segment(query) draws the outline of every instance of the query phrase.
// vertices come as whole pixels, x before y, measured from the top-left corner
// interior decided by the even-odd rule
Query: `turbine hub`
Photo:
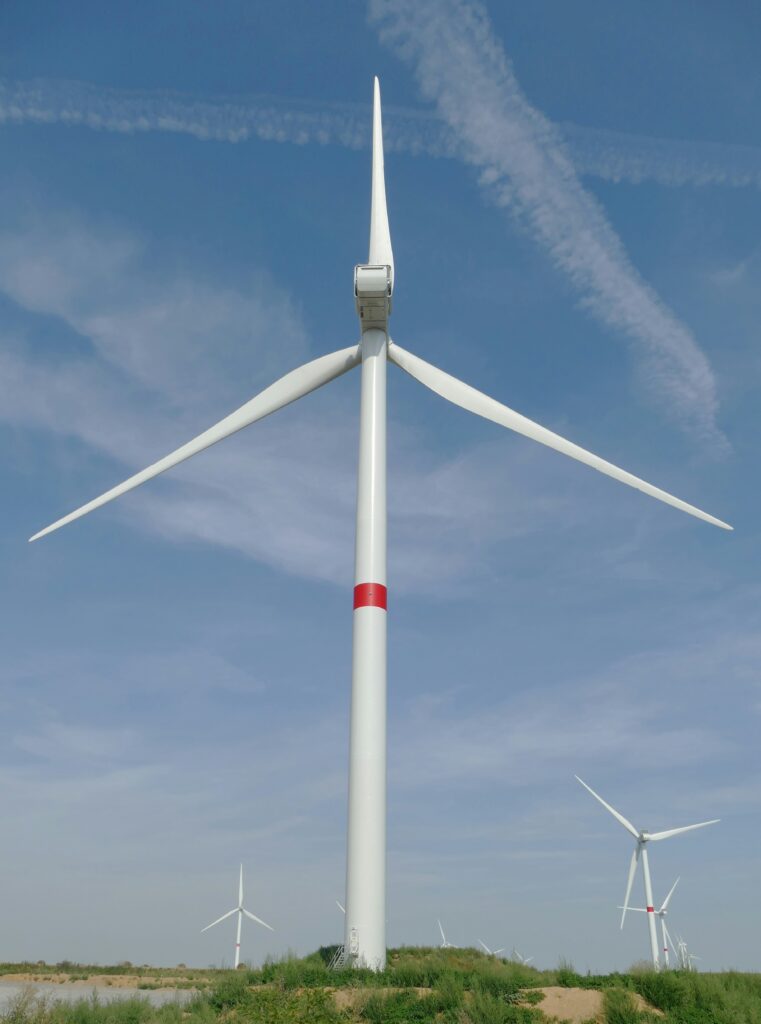
[[[372,328],[386,331],[388,318],[391,312],[392,272],[390,265],[371,265],[356,265],[354,273],[354,289],[356,309],[360,319],[362,331]]]

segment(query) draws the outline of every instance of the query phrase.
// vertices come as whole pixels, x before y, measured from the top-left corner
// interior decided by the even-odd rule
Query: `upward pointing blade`
[[[639,840],[640,834],[637,829],[633,826],[631,822],[618,812],[581,779],[577,776],[575,776],[578,782],[616,818],[632,835],[635,839]]]
[[[731,526],[571,442],[410,353],[394,343],[389,345],[388,358],[414,378],[442,397],[466,410],[536,441],[673,507],[726,530],[732,530]]]
[[[288,373],[234,412],[192,440],[157,462],[32,536],[30,542],[40,538],[100,507],[242,429],[315,390],[357,365],[361,358],[358,345],[315,359]]]
[[[391,269],[391,284],[393,290],[394,266],[386,200],[380,88],[378,77],[374,78],[373,134],[372,151],[372,182],[370,238],[368,263],[372,265],[389,265]]]
[[[243,867],[241,863],[240,867],[239,886],[239,901],[238,905],[242,908],[243,900]]]
[[[668,905],[673,894],[679,882],[680,878],[678,877],[665,899],[660,909],[659,913],[667,912]]]

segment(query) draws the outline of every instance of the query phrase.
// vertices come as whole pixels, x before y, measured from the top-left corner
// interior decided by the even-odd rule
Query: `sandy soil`
[[[592,1020],[602,1020],[603,994],[597,990],[592,990],[553,986],[537,989],[544,994],[544,999],[536,1005],[549,1017],[573,1024],[580,1024]],[[660,1014],[648,1005],[644,999],[636,993],[631,993],[638,1010],[648,1010]]]
[[[140,984],[157,985],[162,988],[173,989],[177,983],[186,982],[190,980],[185,977],[156,976],[144,975],[105,975],[91,974],[85,979],[77,978],[73,980],[70,975],[63,973],[30,973],[7,974],[0,976],[0,982],[17,983],[24,983],[39,982],[66,985],[70,987],[81,987],[90,989],[94,987],[139,988]]]
[[[361,1005],[371,994],[389,995],[403,991],[413,991],[420,997],[429,994],[432,990],[428,988],[421,988],[403,989],[395,987],[371,988],[343,988],[331,990],[335,1005],[338,1010],[351,1009]]]
[[[596,990],[590,990],[553,986],[539,989],[544,995],[543,1001],[535,1005],[545,1014],[549,1017],[554,1017],[561,1021],[570,1022],[577,1024],[592,1020],[601,1020],[603,1003],[602,993]]]
[[[541,992],[544,997],[537,1006],[548,1018],[572,1024],[585,1024],[589,1021],[602,1021],[603,997],[601,991],[553,986],[532,990]],[[337,1010],[353,1009],[361,1005],[366,998],[372,993],[387,995],[404,990],[397,988],[342,988],[331,991]],[[639,1010],[653,1009],[639,995],[632,993],[633,998]],[[428,988],[417,988],[412,990],[419,996],[428,995],[432,990]]]

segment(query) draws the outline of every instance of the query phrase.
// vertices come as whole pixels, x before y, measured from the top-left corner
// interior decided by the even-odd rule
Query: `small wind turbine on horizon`
[[[652,961],[655,969],[659,968],[660,964],[651,879],[647,847],[648,843],[665,839],[719,822],[720,818],[654,833],[647,830],[639,830],[627,819],[609,804],[580,778],[576,776],[577,781],[636,839],[636,845],[631,858],[620,927],[623,928],[634,878],[638,863],[642,859],[644,886],[646,901],[646,913],[648,924]]]
[[[670,950],[675,948],[673,941],[668,931],[665,919],[668,912],[668,905],[680,879],[677,879],[669,892],[660,908],[655,912],[655,916],[660,919],[663,945],[662,951],[664,956],[664,963],[667,969],[670,967]],[[627,910],[637,912],[647,912],[646,908],[641,908],[631,907],[625,908],[619,905],[618,909]]]
[[[679,962],[682,969],[689,971],[694,971],[693,962],[702,958],[689,952],[686,941],[680,936],[678,936],[677,946],[679,958]]]
[[[492,956],[496,956],[503,952],[504,952],[504,947],[495,950],[491,950],[483,941],[479,939],[479,943],[483,948],[488,955]]]
[[[243,865],[240,866],[238,906],[234,908],[202,929],[202,933],[234,915],[237,914],[237,926],[234,959],[234,968],[238,968],[240,961],[241,937],[242,918],[245,915],[253,921],[274,932],[274,928],[253,914],[243,907]]]
[[[529,957],[525,957],[513,947],[511,954],[511,959],[516,960],[521,964],[525,966],[527,965],[534,959],[533,956]]]
[[[440,948],[444,949],[449,948],[456,948],[454,945],[447,941],[443,927],[441,921],[437,918],[438,927],[440,931],[442,940]]]
[[[439,396],[469,412],[533,440],[675,508],[726,530],[731,526],[584,449],[405,350],[390,338],[388,329],[395,275],[386,199],[380,90],[375,78],[373,108],[370,231],[368,262],[354,268],[354,300],[360,328],[360,342],[313,360],[286,374],[225,418],[173,452],[33,535],[34,541],[100,507],[250,425],[297,400],[361,365],[358,477],[356,515],[352,679],[350,727],[344,961],[359,967],[382,970],[386,962],[386,825],[387,723],[386,718],[387,626],[386,369],[389,361]],[[449,274],[438,293],[425,297],[434,320],[443,308],[447,289],[456,286],[459,253],[452,253]]]

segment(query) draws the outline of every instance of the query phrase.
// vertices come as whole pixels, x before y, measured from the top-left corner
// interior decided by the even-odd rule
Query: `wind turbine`
[[[633,824],[610,805],[580,778],[575,776],[578,782],[616,818],[637,841],[631,859],[620,927],[623,928],[626,913],[629,908],[629,899],[638,862],[642,860],[647,919],[649,931],[652,960],[656,971],[660,966],[651,881],[647,848],[647,844],[652,841],[657,841],[720,822],[718,818],[691,825],[653,833],[646,830],[637,830]]]
[[[271,926],[253,914],[243,907],[243,867],[241,863],[240,869],[238,906],[234,908],[201,930],[202,933],[220,923],[235,914],[237,914],[237,927],[234,960],[234,966],[237,970],[240,961],[241,931],[243,914],[253,921],[272,931],[275,931]]]
[[[440,948],[444,949],[451,948],[456,948],[454,945],[447,941],[443,927],[441,921],[437,919],[438,926],[440,931],[442,940]]]
[[[347,963],[382,970],[386,959],[386,650],[387,646],[386,509],[386,369],[389,361],[453,404],[555,450],[652,497],[714,525],[731,530],[727,524],[589,452],[406,351],[389,338],[388,327],[394,283],[394,265],[386,202],[379,84],[375,78],[374,89],[369,261],[354,268],[354,299],[360,323],[360,342],[316,359],[291,371],[225,418],[173,452],[32,536],[33,541],[96,509],[259,420],[361,365],[359,451],[356,523],[352,679],[350,731],[345,941],[344,952]],[[442,296],[435,296],[433,308],[439,308]]]
[[[519,961],[524,966],[529,964],[534,958],[532,957],[524,957],[513,947],[511,955],[511,959]]]
[[[504,948],[492,950],[481,940],[479,940],[479,943],[483,948],[488,955],[492,956],[496,956],[501,953],[504,952]]]
[[[680,879],[677,879],[669,892],[660,908],[655,912],[655,916],[660,919],[663,944],[664,963],[667,969],[670,965],[670,950],[675,949],[674,943],[668,931],[665,919],[668,912],[668,905]],[[647,912],[645,908],[639,908],[629,907],[628,910],[638,912]],[[618,909],[625,910],[620,905]]]

